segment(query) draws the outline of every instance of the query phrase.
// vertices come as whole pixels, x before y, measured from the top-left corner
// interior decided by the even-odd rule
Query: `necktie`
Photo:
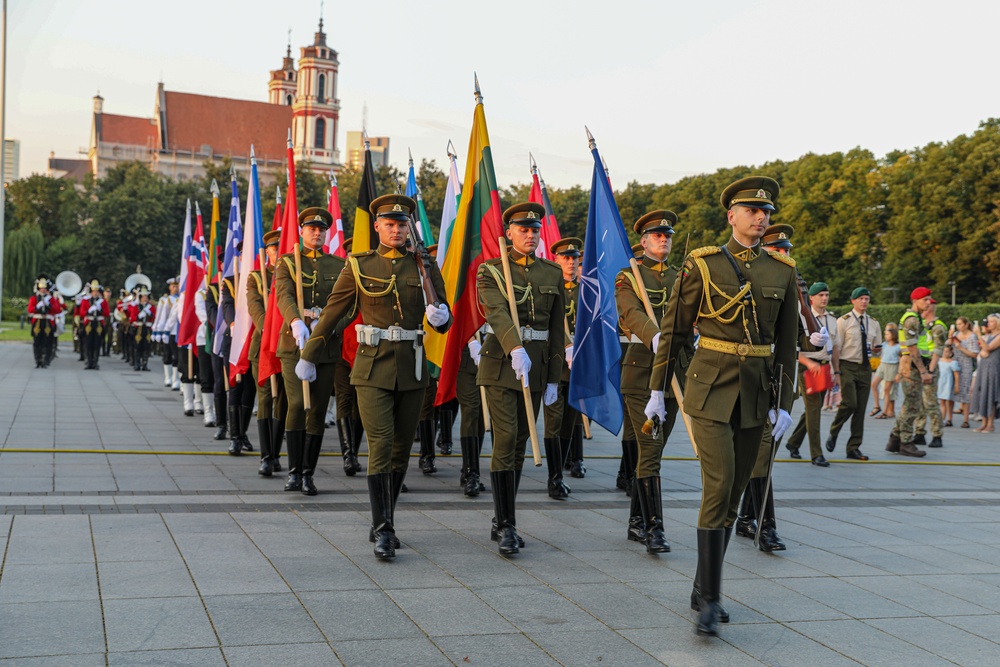
[[[866,318],[858,319],[860,328],[862,341],[862,364],[865,365],[869,364],[868,344],[865,323]]]

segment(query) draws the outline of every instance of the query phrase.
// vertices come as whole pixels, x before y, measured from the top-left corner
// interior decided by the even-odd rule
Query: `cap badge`
[[[756,198],[763,199],[770,199],[770,194],[766,191],[762,189],[759,189],[756,194]]]
[[[394,204],[392,211],[395,212],[402,212],[402,208],[400,204],[396,203],[398,204]]]
[[[537,214],[533,211],[528,211],[526,215],[526,219],[537,219]]]
[[[782,232],[778,235],[779,240],[786,240],[788,237],[786,233]]]

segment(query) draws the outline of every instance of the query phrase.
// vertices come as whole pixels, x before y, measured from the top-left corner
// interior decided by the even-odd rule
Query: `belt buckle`
[[[387,330],[389,334],[389,342],[398,342],[402,340],[402,328],[394,325],[395,326],[390,326]]]
[[[741,343],[736,345],[737,354],[740,356],[748,356],[751,351],[751,345],[745,343]]]

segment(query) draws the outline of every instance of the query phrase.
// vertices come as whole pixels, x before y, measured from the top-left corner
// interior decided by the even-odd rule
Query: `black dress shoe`
[[[318,494],[318,490],[314,484],[312,475],[303,475],[301,493],[307,496],[314,496]]]
[[[812,459],[812,464],[816,466],[823,467],[829,467],[830,463],[829,463],[822,454]]]
[[[788,448],[789,453],[789,457],[793,459],[800,459],[802,458],[800,453],[798,449],[794,449]]]
[[[863,454],[860,450],[855,450],[851,451],[848,451],[845,458],[864,461],[870,460],[868,456]]]
[[[755,519],[751,518],[744,518],[738,517],[735,523],[735,531],[736,535],[752,539],[755,538],[757,530],[757,524]]]
[[[826,441],[825,446],[827,451],[832,453],[836,446],[836,441],[834,436],[830,435]]]
[[[394,533],[391,533],[392,537],[391,539],[393,548],[396,549],[401,549],[401,543]],[[377,541],[373,526],[370,530],[369,538],[369,542],[376,543]]]
[[[273,473],[273,468],[270,459],[262,459],[258,471],[258,475],[265,477],[272,477]]]
[[[912,445],[927,445],[926,440],[924,434],[915,434],[912,441]]]

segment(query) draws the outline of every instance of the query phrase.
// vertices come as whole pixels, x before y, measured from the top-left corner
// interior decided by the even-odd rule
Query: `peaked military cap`
[[[279,229],[275,230],[272,230],[266,233],[263,238],[265,247],[276,246],[280,244],[281,230]]]
[[[532,202],[523,202],[512,206],[505,210],[502,217],[505,226],[515,224],[532,228],[541,228],[541,222],[545,215],[545,208],[540,204]]]
[[[736,205],[741,205],[754,207],[775,211],[774,201],[778,196],[781,187],[774,179],[760,176],[751,176],[736,181],[725,188],[720,199],[723,208],[728,210]]]
[[[166,282],[168,286],[174,284],[178,284],[178,286],[180,281],[179,277],[170,277]]]
[[[332,225],[332,216],[328,210],[320,207],[310,207],[300,212],[298,222],[300,227],[307,226],[318,226],[327,229]]]
[[[352,250],[353,244],[353,236],[348,238],[344,242],[343,246],[346,253],[350,254]]]
[[[656,232],[672,235],[676,232],[672,227],[678,223],[678,217],[674,212],[667,210],[654,210],[645,214],[637,220],[634,226],[634,230],[637,234],[641,234]]]
[[[633,253],[634,258],[638,258],[644,256],[644,249],[641,243],[637,243],[630,246]]]
[[[794,230],[793,226],[786,224],[775,224],[766,228],[762,239],[763,245],[768,247],[790,249],[793,245],[790,240]]]
[[[399,220],[407,220],[412,211],[416,210],[416,202],[411,198],[404,195],[394,194],[389,194],[377,198],[370,203],[369,210],[373,218],[387,218]]]
[[[580,257],[583,243],[579,238],[573,237],[567,237],[559,240],[552,244],[549,251],[554,255],[558,255],[570,257]]]

